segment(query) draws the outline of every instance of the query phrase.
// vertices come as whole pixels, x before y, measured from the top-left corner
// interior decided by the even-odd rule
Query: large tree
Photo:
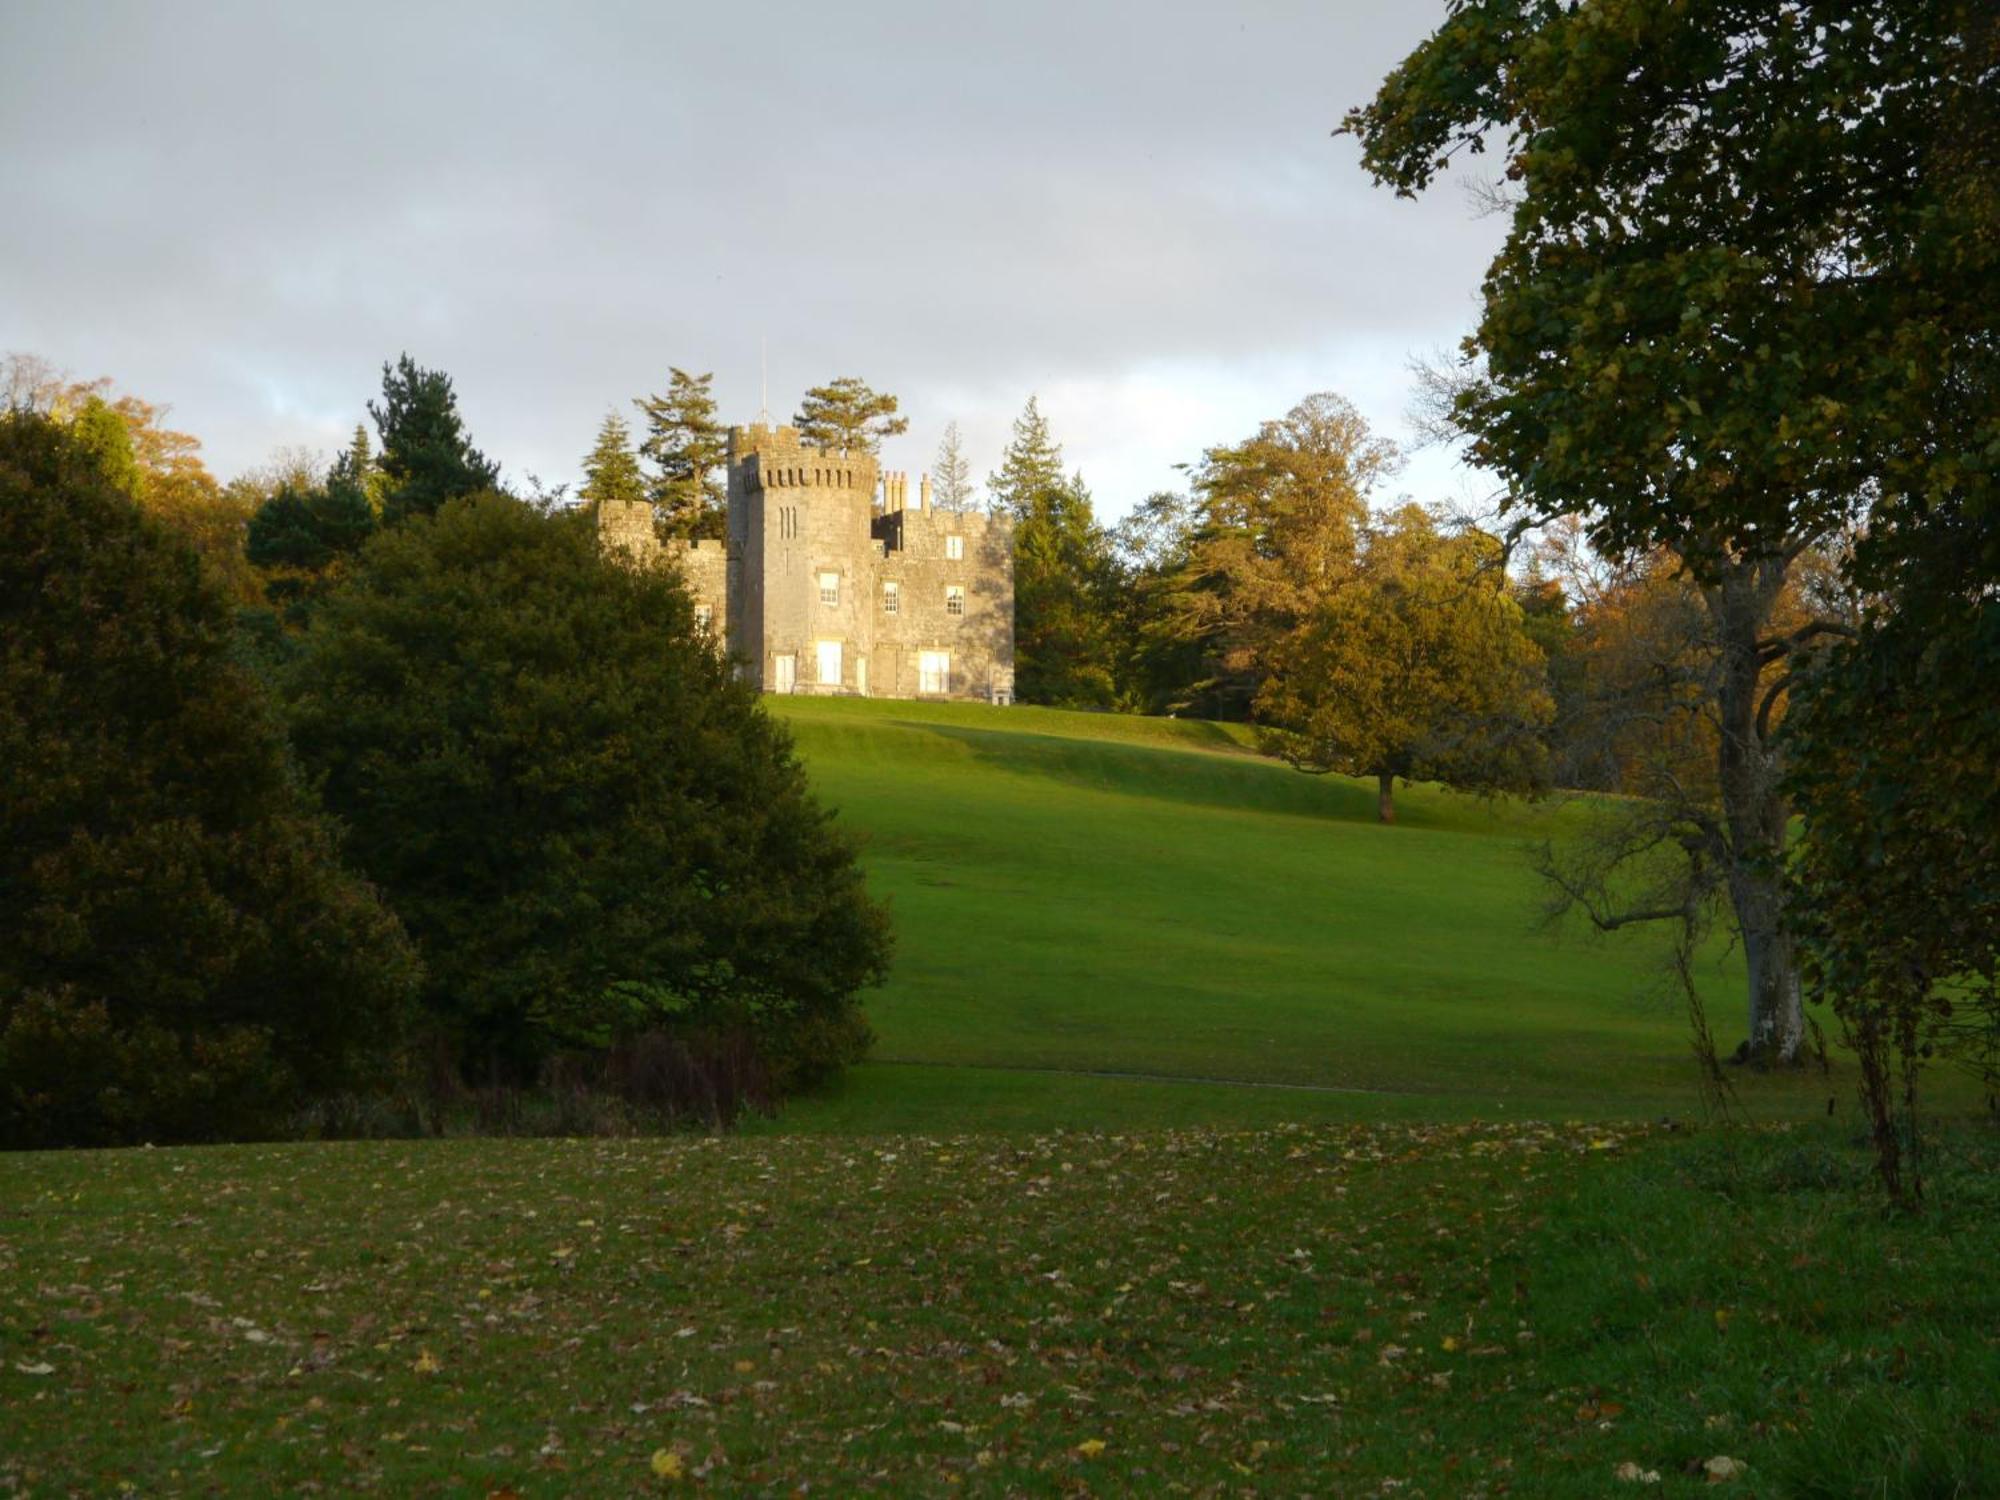
[[[908,419],[898,415],[899,400],[892,394],[877,392],[856,377],[841,377],[805,392],[794,421],[802,439],[829,452],[878,453],[883,439],[901,434],[908,430]]]
[[[1931,430],[1930,413],[1952,397],[1953,352],[1966,319],[1989,317],[1946,261],[1921,249],[1958,219],[1928,163],[1990,80],[1961,65],[1965,38],[1981,9],[1971,0],[1690,0],[1458,0],[1443,23],[1347,121],[1375,178],[1408,195],[1425,190],[1453,158],[1501,147],[1511,233],[1489,272],[1454,414],[1477,462],[1501,475],[1516,524],[1580,514],[1595,546],[1611,557],[1670,551],[1698,584],[1717,653],[1717,815],[1680,828],[1679,847],[1692,866],[1721,870],[1748,967],[1748,1059],[1783,1064],[1798,1059],[1804,1032],[1794,935],[1786,922],[1779,876],[1789,814],[1770,728],[1789,657],[1824,633],[1817,621],[1778,635],[1771,620],[1797,558],[1879,495],[1879,479]]]
[[[383,365],[382,401],[367,404],[381,442],[379,467],[384,477],[382,511],[385,524],[395,524],[413,516],[431,514],[450,499],[495,488],[499,467],[471,445],[449,376],[441,371],[421,368],[405,352],[394,365]]]
[[[754,1037],[782,1078],[848,1060],[865,1039],[855,993],[883,975],[888,948],[886,914],[867,897],[852,847],[813,798],[786,735],[695,626],[692,606],[673,569],[630,569],[605,556],[587,519],[489,493],[381,533],[318,614],[282,684],[300,757],[323,781],[326,804],[348,824],[353,859],[393,900],[430,969],[427,1006],[470,1066],[528,1071],[554,1047],[610,1042],[646,1029],[735,1028]]]
[[[1351,574],[1371,494],[1400,462],[1394,446],[1373,434],[1353,404],[1329,392],[1306,397],[1283,418],[1265,423],[1245,441],[1208,450],[1193,471],[1192,505],[1178,567],[1157,582],[1156,649],[1170,649],[1198,664],[1196,677],[1182,691],[1189,707],[1217,717],[1248,718],[1257,691],[1272,669],[1273,654]]]
[[[1499,540],[1477,530],[1443,531],[1425,509],[1411,504],[1367,529],[1352,568],[1275,651],[1271,674],[1259,688],[1256,706],[1272,746],[1298,769],[1373,777],[1378,783],[1378,818],[1394,822],[1394,780],[1420,778],[1478,791],[1534,791],[1544,782],[1547,758],[1542,733],[1553,711],[1545,683],[1543,654],[1527,636],[1520,607],[1507,585]]]
[[[634,400],[648,423],[638,453],[655,467],[650,489],[659,529],[667,537],[720,538],[724,533],[726,493],[718,474],[727,457],[727,434],[717,419],[711,372],[696,375],[672,366],[666,391]]]
[[[84,445],[38,414],[0,413],[0,816],[0,1141],[44,1145],[211,1138],[270,1130],[312,1090],[354,1080],[357,1066],[392,1042],[417,974],[396,919],[338,862],[335,832],[306,795],[275,715],[236,658],[228,599],[186,544],[141,510]]]

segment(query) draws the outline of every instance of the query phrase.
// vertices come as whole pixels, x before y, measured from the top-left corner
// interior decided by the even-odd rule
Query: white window
[[[899,613],[900,601],[900,587],[897,581],[885,581],[883,585],[883,595],[882,604],[884,615],[895,615]]]
[[[946,587],[945,598],[947,613],[954,616],[962,616],[965,611],[965,595],[963,586],[951,585]]]
[[[948,691],[949,675],[949,653],[942,651],[921,651],[919,655],[919,692],[929,694],[940,694]]]
[[[710,628],[713,618],[713,606],[702,604],[695,607],[694,614],[695,622],[699,628],[705,630]]]
[[[948,535],[945,539],[945,555],[948,560],[961,560],[963,556],[963,537],[959,535]]]
[[[819,596],[823,605],[838,606],[840,593],[840,575],[836,572],[819,572],[818,577]]]
[[[774,691],[781,693],[793,693],[796,688],[796,656],[791,654],[780,654],[774,658]]]
[[[816,642],[817,670],[817,680],[821,685],[838,686],[842,680],[842,643],[837,640]]]

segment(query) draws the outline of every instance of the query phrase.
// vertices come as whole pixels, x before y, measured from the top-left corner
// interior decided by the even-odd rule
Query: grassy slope
[[[880,1038],[875,1057],[835,1096],[794,1107],[792,1128],[884,1129],[1120,1125],[1399,1116],[1645,1116],[1687,1112],[1696,1102],[1682,1014],[1661,996],[1658,937],[1643,933],[1612,942],[1539,930],[1524,845],[1561,830],[1563,814],[1412,788],[1399,793],[1400,824],[1375,824],[1372,787],[1341,778],[1309,778],[1245,752],[1245,734],[1222,725],[1040,710],[792,698],[780,702],[822,795],[865,840],[872,884],[895,903],[899,947],[894,978],[868,1005]],[[1753,1107],[1779,1115],[1825,1107],[1823,1080],[1760,1084]],[[1707,994],[1724,1037],[1739,1025],[1736,969],[1719,957]],[[1092,1072],[1307,1086],[1283,1091],[1103,1080]]]

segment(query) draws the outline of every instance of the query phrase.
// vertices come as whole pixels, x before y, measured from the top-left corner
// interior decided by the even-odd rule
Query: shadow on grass
[[[898,718],[893,727],[962,745],[979,764],[1017,774],[1037,776],[1088,790],[1233,811],[1250,810],[1340,822],[1376,824],[1375,790],[1344,777],[1298,774],[1277,761],[1251,756],[1212,725],[1218,744],[1231,754],[1216,756],[1203,749],[1131,742],[1095,741],[1039,733],[983,729]],[[1435,829],[1452,826],[1425,800],[1399,803],[1399,827]]]

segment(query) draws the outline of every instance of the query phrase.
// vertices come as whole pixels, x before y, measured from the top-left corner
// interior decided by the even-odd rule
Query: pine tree
[[[1013,434],[999,470],[988,478],[989,509],[993,514],[1010,516],[1018,521],[1026,517],[1038,494],[1063,485],[1061,448],[1052,439],[1046,418],[1040,413],[1037,398],[1031,395],[1024,409],[1013,425]]]
[[[1029,496],[1013,530],[1015,597],[1017,691],[1024,702],[1071,706],[1107,706],[1117,701],[1118,623],[1117,572],[1104,531],[1096,521],[1090,494],[1080,474],[1040,486]]]
[[[630,434],[626,423],[615,411],[604,418],[594,449],[584,460],[585,481],[580,492],[581,497],[593,510],[608,501],[642,502],[647,498],[645,478],[630,445]]]
[[[499,467],[469,444],[450,379],[444,372],[419,368],[406,353],[393,365],[383,366],[383,401],[367,405],[382,441],[380,468],[387,481],[383,507],[384,522],[391,525],[414,515],[430,515],[451,499],[496,488]]]
[[[638,452],[656,468],[649,487],[662,531],[669,535],[693,538],[718,538],[723,534],[725,493],[716,473],[726,458],[726,434],[716,418],[716,403],[711,392],[713,373],[694,375],[673,366],[666,393],[638,398],[633,402],[647,418],[648,432]]]
[[[950,512],[963,512],[971,508],[973,492],[969,474],[969,466],[964,456],[960,432],[956,421],[951,421],[945,428],[934,462],[934,492],[938,508]]]
[[[908,419],[897,415],[899,402],[893,395],[876,392],[856,377],[842,377],[806,391],[794,421],[802,439],[829,452],[878,453],[882,439],[908,431]]]
[[[329,472],[329,485],[336,479],[345,479],[358,487],[373,513],[380,514],[386,489],[386,477],[376,459],[365,423],[356,423],[347,449],[335,458]]]

